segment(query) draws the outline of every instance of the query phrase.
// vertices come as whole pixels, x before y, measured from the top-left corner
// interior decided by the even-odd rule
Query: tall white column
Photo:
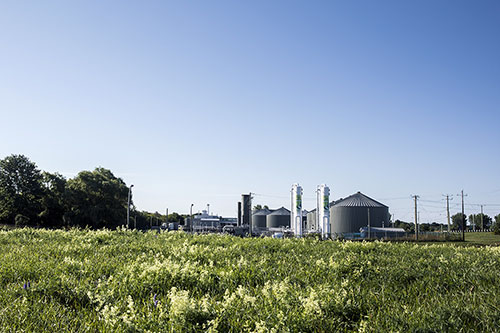
[[[317,222],[323,239],[324,239],[330,236],[330,213],[329,200],[330,190],[328,186],[324,184],[318,186],[317,193]]]
[[[297,237],[301,237],[303,233],[302,226],[302,195],[303,193],[301,185],[295,184],[292,186],[291,197],[291,226],[292,230]]]

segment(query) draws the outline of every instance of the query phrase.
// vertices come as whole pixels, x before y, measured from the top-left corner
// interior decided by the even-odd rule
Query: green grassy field
[[[201,331],[304,332],[364,331],[378,332],[395,331],[423,332],[462,331],[498,331],[500,324],[500,247],[465,247],[452,244],[419,245],[406,243],[316,241],[311,239],[246,239],[217,235],[194,236],[181,233],[142,233],[130,231],[90,231],[86,230],[56,231],[18,229],[0,232],[0,331],[50,332],[61,331],[91,332],[96,331],[183,332]]]
[[[481,245],[500,246],[500,235],[496,235],[490,232],[479,232],[475,233],[466,233],[465,236],[465,240],[467,245]]]

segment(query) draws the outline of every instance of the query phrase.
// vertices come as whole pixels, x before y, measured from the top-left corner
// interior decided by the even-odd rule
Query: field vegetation
[[[247,239],[218,235],[191,235],[180,232],[160,233],[145,233],[127,230],[83,230],[57,231],[28,229],[0,231],[0,331],[165,331],[169,332],[216,331],[292,332],[383,331],[439,332],[446,331],[496,331],[500,325],[500,247],[465,247],[445,244],[421,245],[405,243],[319,241],[311,239]]]

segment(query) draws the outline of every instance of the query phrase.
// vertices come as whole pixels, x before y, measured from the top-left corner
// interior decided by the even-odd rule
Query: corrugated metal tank
[[[309,230],[315,230],[316,228],[316,209],[313,210],[307,214],[307,220],[306,229]]]
[[[266,222],[267,227],[270,228],[286,227],[290,227],[290,211],[283,207],[279,209],[278,209],[267,215]]]
[[[358,191],[357,193],[338,201],[330,208],[331,222],[331,232],[333,237],[338,237],[345,233],[356,233],[360,232],[360,228],[368,226],[368,210],[370,215],[370,227],[376,227],[389,226],[389,208],[381,203],[374,200]]]
[[[267,216],[272,212],[268,209],[262,209],[260,210],[254,210],[252,214],[252,227],[255,228],[266,228],[267,222],[266,224]]]

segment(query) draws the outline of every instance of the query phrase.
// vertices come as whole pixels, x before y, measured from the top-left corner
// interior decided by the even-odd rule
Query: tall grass
[[[437,332],[446,331],[497,331],[500,324],[500,249],[496,247],[468,248],[451,245],[418,245],[403,243],[318,241],[310,239],[246,239],[217,235],[190,235],[179,232],[167,233],[143,233],[126,230],[110,231],[92,231],[86,230],[56,231],[20,229],[0,232],[0,331],[164,331],[171,332],[213,331],[226,332],[231,331],[282,332],[385,331]]]

